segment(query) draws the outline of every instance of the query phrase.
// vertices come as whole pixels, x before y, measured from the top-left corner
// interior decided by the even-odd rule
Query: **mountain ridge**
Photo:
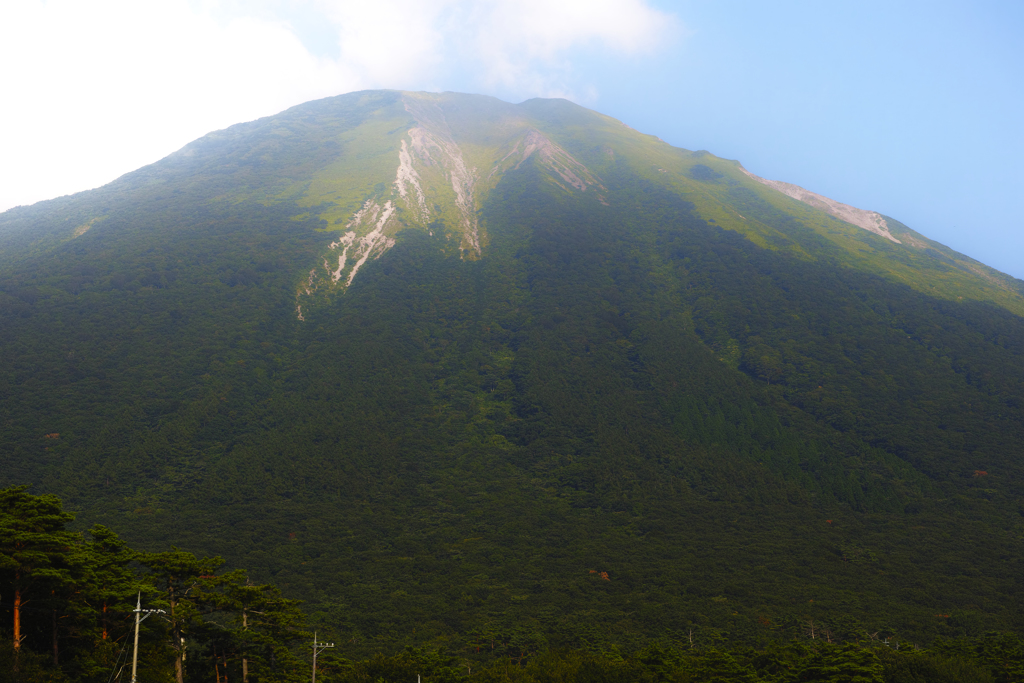
[[[387,104],[388,139],[404,129],[403,139],[357,152],[362,174],[367,168],[367,153],[375,157],[375,174],[385,186],[379,194],[364,182],[347,180],[345,164],[330,164],[344,146],[333,140],[324,140],[306,157],[321,167],[310,179],[275,188],[252,187],[247,194],[230,193],[220,198],[235,202],[245,197],[265,202],[295,199],[301,208],[319,207],[314,215],[327,222],[327,229],[355,233],[346,245],[336,239],[328,253],[341,248],[345,255],[324,253],[335,266],[313,264],[305,286],[297,288],[297,300],[318,288],[329,290],[347,286],[351,269],[390,247],[394,231],[413,224],[424,230],[432,217],[422,190],[415,164],[434,177],[429,184],[433,203],[440,212],[436,216],[466,252],[479,256],[481,247],[475,215],[479,204],[503,173],[495,164],[503,151],[505,161],[526,135],[545,137],[530,118],[532,99],[515,106],[487,97],[486,115],[498,125],[502,138],[475,135],[470,125],[458,130],[468,146],[465,154],[453,137],[441,102],[450,108],[478,96],[391,91],[366,91],[337,97]],[[736,162],[727,162],[705,152],[676,151],[696,159],[713,160],[713,168],[700,162],[684,162],[679,172],[655,166],[657,173],[684,176],[673,180],[676,187],[695,180],[704,188],[684,187],[690,193],[704,194],[697,210],[727,229],[737,230],[764,247],[777,231],[763,223],[753,226],[720,198],[701,191],[711,185],[749,179],[820,211],[811,221],[817,231],[835,242],[837,235],[822,218],[827,215],[901,244],[880,214],[849,206],[783,181],[769,181],[752,174]],[[947,266],[981,281],[964,280],[949,272],[938,289],[944,297],[960,301],[966,293],[969,298],[991,300],[1018,313],[1024,312],[1024,283],[923,237],[900,224],[912,254],[925,255],[908,270],[897,263],[876,261],[876,269],[916,287],[921,286],[914,270],[940,270]],[[220,152],[225,144],[245,142],[254,131],[274,125],[283,115],[296,124],[305,112],[329,105],[338,98],[326,98],[294,107],[277,115],[215,131],[191,143],[159,162],[127,174],[105,187],[132,187],[158,178],[152,172],[177,160],[192,161],[204,146]],[[584,188],[596,183],[576,177],[570,166],[591,170],[547,137],[540,150],[550,168],[560,165],[567,188]],[[571,108],[572,116],[626,131],[637,140],[654,139],[668,149],[676,150],[656,137],[640,133],[622,123],[565,101],[552,100],[559,108]],[[380,227],[365,218],[372,214],[382,217],[387,200],[395,207]],[[82,235],[102,217],[89,215],[73,228]],[[864,251],[862,244],[851,245],[848,235],[842,238],[847,251]],[[273,154],[274,140],[263,143],[263,155]],[[364,122],[364,129],[382,126],[379,118]],[[428,147],[443,155],[444,161],[431,159]],[[414,191],[417,201],[410,205],[404,194]],[[285,136],[294,134],[279,126],[274,132]],[[709,169],[706,175],[698,167],[698,177],[691,177],[695,166]],[[614,152],[605,135],[605,154]],[[398,220],[398,199],[406,215]],[[477,182],[483,182],[475,198],[472,189]],[[533,153],[540,139],[525,146]],[[344,261],[345,278],[336,267]],[[471,157],[472,173],[464,160]],[[736,167],[742,175],[729,172]],[[395,193],[395,200],[383,198]],[[453,120],[459,126],[458,113]]]
[[[841,220],[879,235],[900,245],[902,243],[891,235],[884,218],[879,213],[858,208],[842,203],[792,184],[780,181],[768,180],[755,175],[746,170],[742,169],[748,176],[760,183],[777,190],[808,205],[820,208]]]

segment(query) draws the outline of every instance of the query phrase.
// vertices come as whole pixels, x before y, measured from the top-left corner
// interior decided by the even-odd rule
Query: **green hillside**
[[[473,95],[364,92],[309,103],[268,118],[216,132],[101,189],[5,212],[0,222],[0,486],[28,484],[33,492],[58,494],[83,528],[100,521],[141,549],[181,548],[220,556],[304,603],[312,623],[353,657],[416,643],[462,652],[494,640],[608,651],[639,647],[693,630],[703,642],[759,645],[800,635],[807,619],[915,642],[1024,628],[1024,284],[961,256],[888,217],[889,240],[755,181],[737,163],[677,148],[563,100],[532,100],[516,105]]]

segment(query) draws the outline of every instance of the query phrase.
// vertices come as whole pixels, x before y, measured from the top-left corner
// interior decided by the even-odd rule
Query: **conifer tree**
[[[241,658],[241,668],[243,683],[249,683],[250,673],[255,673],[260,681],[286,681],[295,680],[300,666],[293,654],[292,645],[311,635],[303,630],[303,616],[299,608],[300,601],[284,598],[277,587],[270,584],[253,584],[242,570],[227,576],[223,587],[224,607],[234,613],[235,628],[234,635]]]
[[[138,554],[112,530],[102,525],[95,525],[89,531],[89,540],[84,544],[86,571],[81,591],[88,605],[90,621],[86,635],[91,645],[80,657],[78,670],[84,675],[92,675],[98,679],[104,679],[115,662],[124,638],[130,634],[137,595],[142,592],[143,603],[148,604],[158,597],[157,589],[144,583],[133,564]]]
[[[0,571],[12,594],[12,631],[13,665],[16,672],[23,643],[28,634],[24,628],[24,606],[33,599],[43,599],[58,587],[74,580],[69,556],[79,540],[77,536],[64,528],[75,516],[63,510],[61,500],[53,495],[36,496],[28,493],[26,485],[0,490]]]
[[[171,647],[174,652],[174,670],[177,683],[184,683],[185,636],[191,629],[202,625],[202,616],[216,610],[216,596],[209,593],[210,589],[218,584],[221,579],[214,573],[224,563],[220,557],[198,558],[193,554],[172,547],[172,551],[157,553],[139,553],[137,559],[149,572],[146,578],[160,593],[158,604],[167,611],[168,626]]]

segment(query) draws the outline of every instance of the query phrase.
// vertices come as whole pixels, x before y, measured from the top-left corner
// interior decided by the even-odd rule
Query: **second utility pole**
[[[318,653],[327,648],[334,648],[334,643],[317,642],[316,634],[314,632],[313,649],[312,683],[315,683],[316,679],[316,661]]]

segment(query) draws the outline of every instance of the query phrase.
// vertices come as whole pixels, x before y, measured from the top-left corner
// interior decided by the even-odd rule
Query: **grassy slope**
[[[786,227],[794,222],[825,239],[844,266],[879,274],[922,292],[950,300],[991,301],[1019,315],[1024,312],[1021,282],[953,251],[892,220],[895,237],[907,236],[902,246],[893,243],[753,181],[738,169],[738,164],[704,152],[693,152],[673,147],[652,136],[638,133],[617,121],[563,101],[533,100],[521,105],[548,125],[544,129],[600,175],[617,159],[624,157],[635,174],[671,190],[694,204],[699,215],[727,229],[740,232],[762,247],[787,250],[812,258],[808,253],[822,250],[821,239],[808,244]],[[696,179],[692,171],[698,164],[712,170],[718,177]],[[741,187],[748,193],[736,192]]]

